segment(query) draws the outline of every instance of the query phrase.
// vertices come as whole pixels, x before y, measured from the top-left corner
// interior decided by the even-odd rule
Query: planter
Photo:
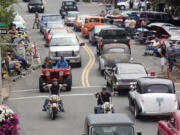
[[[20,128],[19,127],[19,119],[17,114],[15,113],[9,108],[5,105],[0,105],[0,135],[19,135]]]

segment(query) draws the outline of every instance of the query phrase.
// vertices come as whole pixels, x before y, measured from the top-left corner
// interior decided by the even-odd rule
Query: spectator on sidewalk
[[[129,26],[130,28],[130,32],[131,38],[133,38],[136,26],[136,20],[135,22],[134,18],[131,18]]]
[[[130,20],[131,19],[127,18],[124,23],[125,23],[125,28],[128,34],[130,31]]]
[[[158,49],[160,55],[161,69],[162,74],[164,71],[164,67],[166,63],[166,59],[167,53],[166,45],[164,44],[165,43],[161,44],[159,51]]]
[[[11,39],[11,43],[13,43],[15,38],[16,38],[17,31],[16,30],[16,26],[12,25],[8,32],[10,35]]]
[[[129,8],[132,9],[133,9],[134,1],[135,0],[130,0],[129,3]]]
[[[173,42],[171,42],[169,47],[167,48],[167,52],[169,67],[169,71],[172,72],[173,67],[173,63],[175,56],[176,53],[175,50]]]
[[[146,6],[145,0],[141,0],[141,11],[144,11]]]

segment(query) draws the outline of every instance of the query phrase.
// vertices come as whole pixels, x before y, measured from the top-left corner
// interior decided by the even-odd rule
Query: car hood
[[[147,74],[118,74],[120,75],[116,75],[116,77],[118,80],[125,79],[131,79],[135,80],[142,77],[147,77]]]
[[[64,52],[62,51],[79,51],[80,50],[80,46],[51,46],[50,48],[50,52],[55,52],[60,51]]]
[[[113,54],[106,54],[102,55],[102,58],[105,60],[106,66],[111,67],[115,66],[116,63],[125,63],[130,62],[131,55],[129,54],[122,54],[117,53]]]

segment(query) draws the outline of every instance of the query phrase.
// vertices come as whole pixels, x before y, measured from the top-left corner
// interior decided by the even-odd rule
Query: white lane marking
[[[49,96],[29,96],[31,97],[26,97],[12,98],[7,99],[11,101],[14,100],[19,100],[30,99],[41,98],[45,98]],[[92,96],[95,94],[93,93],[87,93],[83,94],[62,94],[61,97],[66,97],[79,96]]]
[[[16,93],[27,92],[34,91],[38,91],[40,89],[26,89],[22,90],[12,90],[11,93]],[[87,87],[77,86],[71,87],[74,89],[82,89],[93,88],[97,88],[106,87],[102,85],[103,86],[99,85],[101,86],[91,86]]]

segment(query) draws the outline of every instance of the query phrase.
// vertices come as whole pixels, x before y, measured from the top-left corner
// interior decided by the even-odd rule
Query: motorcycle
[[[110,99],[110,102],[104,102],[102,106],[101,104],[101,114],[109,114],[114,113],[114,107],[112,103],[112,96]],[[94,113],[97,114],[98,113],[97,110],[98,107],[96,105],[94,108]],[[97,93],[95,95],[97,99],[99,95],[100,97],[100,95],[101,94]]]
[[[62,102],[62,100],[59,95],[60,95],[60,91],[63,87],[64,86],[60,84],[59,86],[60,86],[58,91],[58,95],[52,95],[51,93],[50,86],[52,85],[47,85],[48,89],[49,89],[49,93],[50,95],[48,99],[48,105],[46,107],[46,111],[49,115],[52,120],[55,120],[58,113],[59,112],[61,112],[60,102]]]

